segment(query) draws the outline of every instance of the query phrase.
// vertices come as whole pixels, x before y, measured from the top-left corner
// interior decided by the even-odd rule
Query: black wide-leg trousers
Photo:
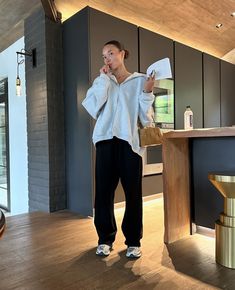
[[[95,175],[96,179],[95,194],[95,225],[99,239],[97,244],[107,244],[111,245],[115,239],[117,228],[114,213],[114,196],[120,178],[125,194],[126,204],[124,216],[122,223],[122,230],[126,239],[124,243],[128,246],[140,246],[140,240],[142,237],[142,210],[142,158],[137,153],[133,152],[131,147],[128,142],[115,137],[113,139],[101,141],[96,144],[96,170]]]

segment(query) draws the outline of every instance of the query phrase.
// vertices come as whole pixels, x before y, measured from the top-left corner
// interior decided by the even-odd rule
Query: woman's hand
[[[104,65],[100,70],[100,73],[103,73],[108,75],[109,76],[113,75],[112,74],[110,67],[108,65]]]
[[[156,75],[155,71],[153,71],[150,76],[149,76],[145,82],[144,87],[144,92],[145,92],[149,93],[153,91],[154,84],[155,78],[155,73]]]

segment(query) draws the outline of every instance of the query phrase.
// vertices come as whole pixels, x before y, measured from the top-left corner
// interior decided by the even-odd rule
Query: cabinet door
[[[221,127],[235,125],[235,116],[234,112],[235,102],[235,65],[229,63],[221,60]]]
[[[81,104],[86,94],[89,84],[89,44],[88,40],[89,30],[87,9],[83,9],[63,23],[63,50],[64,90],[65,110],[66,166],[66,188],[68,196],[68,207],[70,211],[77,212],[85,216],[93,216],[93,204],[92,193],[93,189],[92,166],[92,150],[90,117]]]
[[[175,42],[175,129],[184,129],[184,112],[187,105],[191,106],[193,113],[193,122],[194,128],[203,128],[203,109],[202,86],[202,52],[196,50],[192,48],[179,43]]]
[[[171,65],[172,71],[173,73],[173,40],[170,39],[150,31],[140,27],[139,30],[139,66],[140,72],[145,73],[148,66],[152,63],[163,58],[168,57],[170,58]]]
[[[170,57],[172,72],[173,74],[173,42],[172,40],[158,34],[150,31],[140,27],[138,28],[139,36],[139,71],[145,74],[149,65],[157,61],[166,57]],[[143,196],[154,194],[162,192],[162,174],[157,174],[159,175],[145,176],[143,178]],[[154,163],[162,163],[161,155],[162,157],[162,149],[159,145],[157,146],[152,146],[147,148],[147,156],[149,164]],[[145,164],[142,165],[145,166]]]
[[[204,128],[216,127],[220,127],[220,60],[210,55],[203,53],[203,87],[204,97]]]
[[[137,26],[117,18],[94,9],[90,8],[89,11],[90,15],[89,19],[90,31],[90,76],[92,82],[99,74],[99,70],[103,65],[102,50],[105,43],[111,40],[116,40],[120,42],[124,45],[124,48],[128,50],[130,54],[126,61],[126,65],[127,69],[131,72],[138,71],[138,35]]]

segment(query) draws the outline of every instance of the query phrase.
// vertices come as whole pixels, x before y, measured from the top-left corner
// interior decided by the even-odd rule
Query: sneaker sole
[[[127,258],[136,259],[140,258],[141,256],[142,255],[137,256],[130,254],[132,255],[126,255]]]
[[[110,255],[111,254],[98,253],[95,254],[98,256],[106,256],[106,257]]]
[[[109,256],[110,254],[111,253],[107,254],[103,253],[105,252],[96,252],[96,255],[99,256]],[[112,250],[112,246],[110,249],[110,253]]]

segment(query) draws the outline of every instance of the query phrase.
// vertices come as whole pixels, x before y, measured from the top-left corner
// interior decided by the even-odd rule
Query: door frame
[[[5,103],[5,118],[6,136],[6,162],[7,170],[6,174],[7,180],[7,207],[3,205],[0,204],[0,208],[5,209],[3,210],[9,211],[11,210],[10,201],[11,203],[10,194],[10,171],[9,152],[9,123],[8,104],[8,79],[6,76],[5,78],[1,78],[0,81],[4,83],[4,94],[0,95],[0,103]]]

